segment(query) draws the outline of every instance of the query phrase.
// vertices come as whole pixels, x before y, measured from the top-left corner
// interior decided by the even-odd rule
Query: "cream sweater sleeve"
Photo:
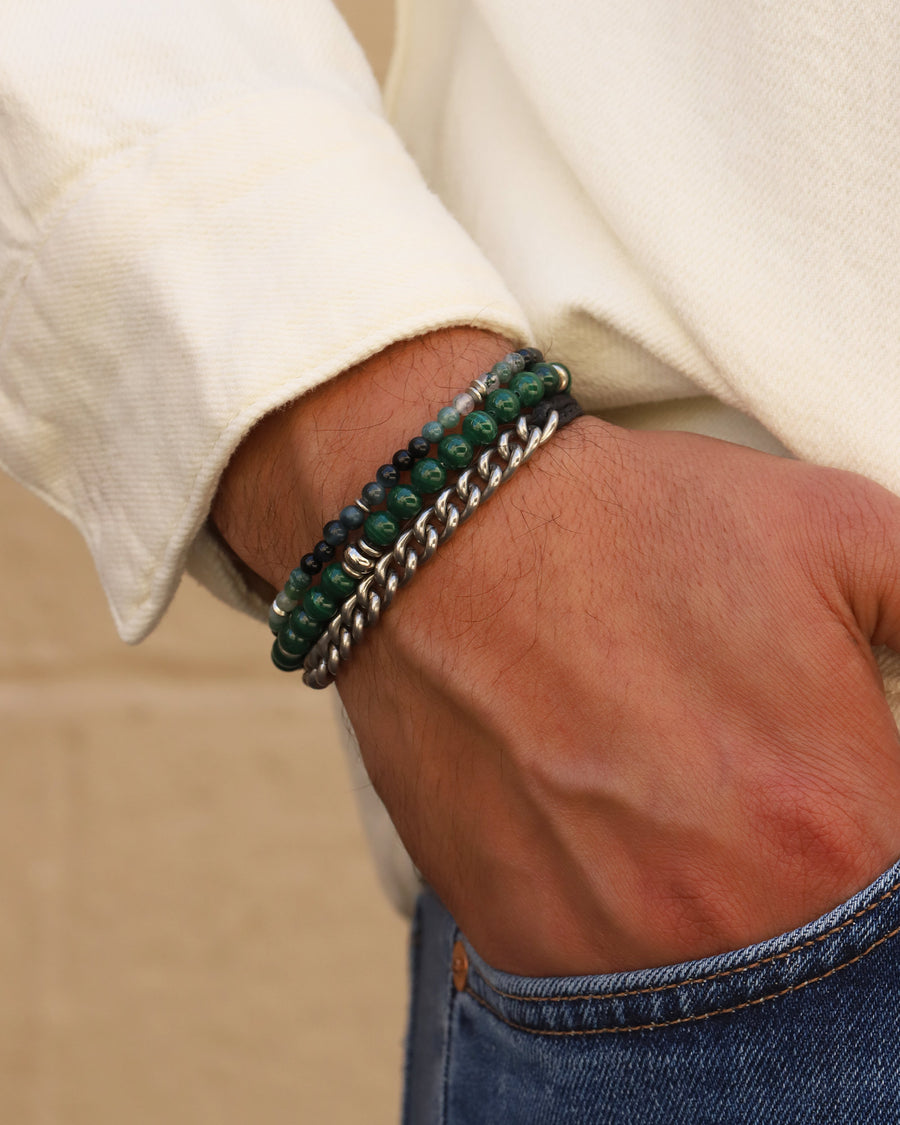
[[[330,4],[322,0],[13,0],[4,7],[0,57],[0,457],[5,468],[73,521],[89,543],[123,639],[137,641],[158,621],[188,564],[221,596],[238,604],[247,597],[203,526],[219,476],[237,442],[263,414],[400,338],[457,322],[487,327],[521,338],[527,331],[520,310],[484,257],[428,190],[382,114],[378,91],[360,50]]]

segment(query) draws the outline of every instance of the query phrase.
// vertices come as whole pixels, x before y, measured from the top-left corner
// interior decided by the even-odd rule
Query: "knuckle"
[[[782,778],[775,790],[767,793],[761,809],[760,822],[765,848],[788,875],[799,900],[836,903],[845,897],[849,889],[863,886],[873,875],[873,864],[878,862],[878,848],[864,814],[855,815],[853,802],[843,787],[823,779],[790,780]]]

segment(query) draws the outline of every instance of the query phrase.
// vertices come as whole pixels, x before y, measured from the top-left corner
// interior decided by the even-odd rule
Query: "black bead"
[[[318,574],[322,568],[322,562],[318,559],[314,553],[310,553],[303,556],[299,564],[301,569],[306,573],[312,575]]]
[[[396,451],[392,458],[392,464],[397,471],[409,470],[412,466],[413,462],[413,458],[408,450],[403,449]]]
[[[377,481],[387,488],[393,487],[397,484],[399,479],[398,472],[393,464],[384,464],[377,470],[376,477]]]
[[[541,351],[535,348],[523,348],[518,350],[518,354],[522,356],[527,366],[539,362],[543,361],[543,355]]]
[[[415,436],[410,441],[408,445],[408,451],[413,460],[419,460],[427,456],[430,450],[430,443],[423,436]]]
[[[313,554],[321,566],[326,563],[331,561],[334,557],[335,553],[335,548],[324,540],[320,540],[313,549]]]

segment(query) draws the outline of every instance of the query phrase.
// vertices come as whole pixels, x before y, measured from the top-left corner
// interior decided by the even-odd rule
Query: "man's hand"
[[[650,966],[738,947],[794,927],[850,896],[900,855],[900,749],[870,645],[900,646],[900,501],[863,478],[779,459],[691,434],[633,433],[583,418],[553,439],[438,553],[360,646],[338,681],[370,774],[415,862],[482,955],[499,968],[532,975],[586,973]],[[308,448],[332,435],[328,399],[321,410],[278,422],[284,431],[274,445],[255,431],[230,469],[215,513],[220,527],[248,564],[276,584],[285,576],[242,543],[236,497],[290,446],[301,479],[312,480]],[[502,344],[482,337],[488,360],[501,354]],[[383,445],[363,475],[393,451]],[[339,379],[322,392],[342,400]],[[350,496],[326,499],[329,514]],[[293,542],[284,572],[302,552]]]

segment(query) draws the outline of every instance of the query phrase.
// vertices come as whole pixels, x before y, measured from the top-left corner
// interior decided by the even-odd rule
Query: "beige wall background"
[[[0,1121],[9,1125],[281,1125],[304,1122],[387,1124],[398,1119],[406,990],[406,927],[383,899],[355,816],[354,797],[335,734],[330,693],[312,693],[268,667],[266,629],[226,609],[187,579],[159,631],[136,650],[119,643],[85,547],[70,526],[11,481],[0,477]],[[343,0],[343,8],[383,77],[391,38],[390,0]]]

